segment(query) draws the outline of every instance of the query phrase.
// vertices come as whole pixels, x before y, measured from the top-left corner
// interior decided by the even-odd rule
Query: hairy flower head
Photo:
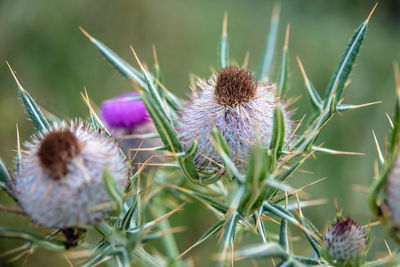
[[[361,228],[358,224],[349,218],[342,220],[338,218],[337,222],[333,224],[331,228],[327,232],[324,236],[324,244],[330,256],[335,259],[341,261],[348,261],[356,257],[364,248],[366,244],[367,240],[367,236],[365,230]]]
[[[181,115],[180,137],[186,148],[197,138],[199,148],[199,152],[194,160],[197,167],[206,169],[210,168],[222,162],[211,142],[211,136],[213,125],[217,128],[224,137],[226,142],[230,148],[231,156],[237,166],[242,166],[246,162],[249,148],[256,139],[260,138],[263,144],[268,146],[270,142],[273,130],[273,116],[276,105],[280,104],[280,99],[276,95],[276,85],[267,85],[262,82],[256,82],[252,73],[235,66],[230,66],[222,69],[218,74],[214,74],[207,82],[201,79],[197,80],[197,86],[201,89],[196,96],[194,96]],[[290,124],[287,112],[284,112],[285,120],[286,137],[288,137],[290,132]]]
[[[93,130],[90,126],[79,123],[62,123],[54,125],[52,130],[40,137],[35,136],[32,141],[26,143],[26,150],[23,151],[19,169],[13,182],[13,186],[18,202],[26,213],[37,223],[44,226],[54,228],[65,228],[89,225],[104,218],[112,208],[112,202],[104,187],[103,178],[103,173],[105,169],[109,171],[117,186],[122,190],[127,185],[127,171],[125,161],[121,156],[117,144],[101,132]]]

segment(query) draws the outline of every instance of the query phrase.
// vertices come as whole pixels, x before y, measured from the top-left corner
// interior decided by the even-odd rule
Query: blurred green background
[[[132,89],[130,83],[119,75],[102,57],[95,48],[79,31],[79,25],[130,62],[135,63],[128,46],[132,44],[143,61],[152,64],[152,44],[156,45],[166,84],[169,89],[183,97],[189,89],[189,74],[193,73],[202,77],[209,77],[211,68],[218,68],[217,47],[220,36],[223,15],[226,10],[229,15],[230,56],[241,64],[246,51],[250,51],[250,71],[256,69],[270,18],[274,1],[250,0],[185,0],[133,0],[129,1],[85,0],[55,1],[37,0],[0,0],[0,147],[0,156],[12,167],[16,143],[15,127],[18,122],[22,140],[29,138],[33,131],[18,97],[16,87],[4,60],[9,61],[24,85],[41,106],[60,117],[87,116],[87,109],[79,94],[85,86],[94,102],[100,104],[103,100]],[[322,177],[328,178],[324,181],[306,191],[314,198],[326,198],[329,202],[322,206],[304,211],[320,229],[324,231],[335,214],[334,198],[346,215],[350,215],[363,225],[371,221],[365,194],[354,190],[353,185],[368,186],[372,181],[373,165],[376,155],[371,129],[375,129],[381,143],[389,126],[384,112],[391,114],[394,106],[394,84],[392,62],[400,58],[400,2],[396,0],[383,0],[379,4],[370,24],[369,31],[351,77],[352,82],[345,92],[345,103],[356,104],[382,100],[382,104],[335,116],[323,132],[320,141],[330,148],[363,152],[366,156],[335,156],[318,154],[316,159],[310,159],[304,168],[314,172],[310,174],[297,174],[291,180],[294,185],[303,185]],[[324,90],[352,33],[367,16],[375,2],[363,0],[339,0],[333,1],[311,0],[282,1],[280,30],[277,59],[279,59],[286,24],[291,23],[290,48],[290,96],[303,96],[296,105],[297,111],[293,118],[297,120],[310,111],[302,80],[296,61],[296,55],[301,58],[309,77],[320,92]],[[173,220],[173,224],[194,226],[177,237],[182,251],[199,238],[204,230],[215,221],[200,205],[187,206],[182,216]],[[28,266],[69,266],[62,255],[52,256],[42,250],[28,261]],[[187,257],[192,257],[197,266],[208,266],[211,260],[207,255],[215,246],[216,238],[193,250]],[[375,247],[370,254],[371,258],[385,253],[383,239],[387,237],[379,226],[373,229]],[[0,226],[34,227],[25,220],[1,212]],[[0,253],[16,246],[14,241],[2,239],[0,243]],[[300,242],[294,242],[294,252],[307,254],[310,250]],[[8,263],[0,258],[4,265],[21,265],[22,261]],[[2,204],[12,203],[1,192]]]

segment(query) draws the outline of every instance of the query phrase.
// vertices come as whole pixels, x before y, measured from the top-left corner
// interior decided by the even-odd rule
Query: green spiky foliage
[[[392,172],[396,167],[396,161],[399,157],[400,147],[400,136],[399,132],[400,118],[400,77],[398,64],[394,62],[394,70],[396,85],[396,89],[395,106],[392,118],[387,114],[386,114],[390,128],[389,135],[384,137],[389,139],[385,144],[385,148],[381,149],[378,139],[373,130],[372,132],[378,154],[378,158],[375,165],[375,179],[369,190],[369,205],[374,215],[379,219],[383,221],[387,229],[389,229],[390,235],[398,243],[400,243],[400,232],[391,211],[388,205],[387,201],[389,197],[385,189],[388,189],[387,185],[389,182],[388,180]]]
[[[342,104],[342,94],[365,36],[370,19],[370,15],[354,32],[322,97],[308,78],[299,59],[298,61],[312,109],[312,113],[307,122],[303,122],[296,127],[288,142],[284,142],[285,134],[285,118],[282,107],[277,104],[273,116],[273,133],[269,147],[258,143],[251,148],[246,169],[238,169],[230,156],[229,147],[221,133],[214,127],[211,141],[222,160],[223,170],[199,170],[192,161],[199,149],[196,140],[185,150],[176,130],[179,126],[179,113],[186,104],[163,86],[160,66],[156,59],[152,72],[143,65],[132,47],[132,51],[139,65],[138,70],[122,59],[104,44],[81,29],[107,60],[126,78],[138,85],[142,99],[164,145],[154,149],[167,151],[166,157],[172,158],[174,162],[156,170],[145,172],[146,164],[130,175],[130,182],[125,192],[119,192],[107,170],[103,171],[106,189],[114,203],[114,212],[103,221],[93,226],[89,226],[75,235],[74,246],[84,245],[91,249],[83,264],[89,266],[103,261],[122,266],[187,266],[182,258],[190,250],[215,236],[220,235],[220,246],[216,261],[219,266],[226,266],[230,261],[264,258],[272,258],[281,266],[296,266],[325,265],[335,262],[325,253],[322,240],[324,235],[302,214],[301,209],[309,206],[310,202],[299,200],[297,194],[301,189],[292,188],[288,181],[312,154],[319,153],[339,154],[343,152],[322,147],[317,141],[321,131],[335,114],[367,106]],[[187,198],[202,202],[218,220],[185,252],[179,252],[172,233],[174,228],[169,223],[167,217],[180,210]],[[284,100],[288,89],[289,31],[288,27],[280,59],[274,61],[278,37],[279,12],[277,7],[274,12],[257,72],[257,79],[277,83],[277,94]],[[57,252],[67,250],[65,238],[61,235],[62,229],[55,229],[44,235],[13,228],[0,228],[0,236],[21,239],[27,241],[18,251],[33,253],[38,246]],[[49,129],[49,122],[33,99],[19,82],[13,72],[22,101],[37,132],[44,133]],[[300,228],[313,251],[311,257],[293,254],[289,243],[288,224]],[[221,68],[228,66],[230,58],[228,41],[227,20],[225,15],[218,56]],[[12,174],[0,160],[0,186],[16,201],[11,186]],[[95,110],[91,107],[89,97],[82,94],[90,112],[88,120],[93,126],[108,132]],[[381,266],[387,263],[386,259],[370,262],[358,260],[345,266]],[[240,242],[247,235],[258,235],[258,243],[242,248]],[[265,220],[280,221],[278,234],[266,230]],[[148,250],[144,245],[160,238],[163,247],[155,252],[155,248]],[[378,209],[377,193],[381,187],[378,183],[373,190],[371,201],[374,210]],[[87,230],[102,237],[98,243],[86,240]],[[274,62],[279,72],[275,81],[270,73]],[[18,169],[21,152],[18,144],[16,165]],[[393,134],[397,136],[398,116],[397,112]],[[397,151],[397,145],[392,145],[390,151]]]

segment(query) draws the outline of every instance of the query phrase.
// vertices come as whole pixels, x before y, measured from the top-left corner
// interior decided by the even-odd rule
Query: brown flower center
[[[256,83],[253,75],[249,72],[245,70],[235,66],[230,66],[222,69],[218,75],[216,81],[215,91],[214,93],[216,100],[220,105],[229,106],[233,107],[234,106],[241,103],[245,103],[253,99],[256,93],[257,83]]]
[[[54,180],[59,180],[63,176],[67,174],[67,167],[70,160],[80,152],[79,142],[75,135],[69,130],[58,130],[47,134],[42,141],[38,152],[38,156],[40,160],[42,167],[46,169]]]

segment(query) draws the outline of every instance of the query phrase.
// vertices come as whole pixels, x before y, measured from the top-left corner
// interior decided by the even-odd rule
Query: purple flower
[[[109,127],[114,128],[123,128],[131,131],[134,127],[148,121],[149,123],[150,119],[145,106],[143,102],[139,99],[132,99],[137,96],[138,96],[138,92],[131,92],[116,97],[106,101],[102,104],[101,109],[101,115],[103,119]]]
[[[151,133],[155,133],[157,132],[152,121],[147,112],[145,105],[140,99],[135,99],[139,96],[138,92],[130,92],[111,99],[104,102],[101,107],[101,116],[107,126],[118,143],[123,152],[130,160],[133,164],[138,163],[138,164],[146,162],[151,156],[160,154],[153,151],[140,151],[134,150],[140,148],[149,148],[162,146],[162,141],[158,138],[150,138],[132,137]],[[161,157],[153,158],[152,162],[161,162]],[[135,164],[134,167],[138,167]]]

